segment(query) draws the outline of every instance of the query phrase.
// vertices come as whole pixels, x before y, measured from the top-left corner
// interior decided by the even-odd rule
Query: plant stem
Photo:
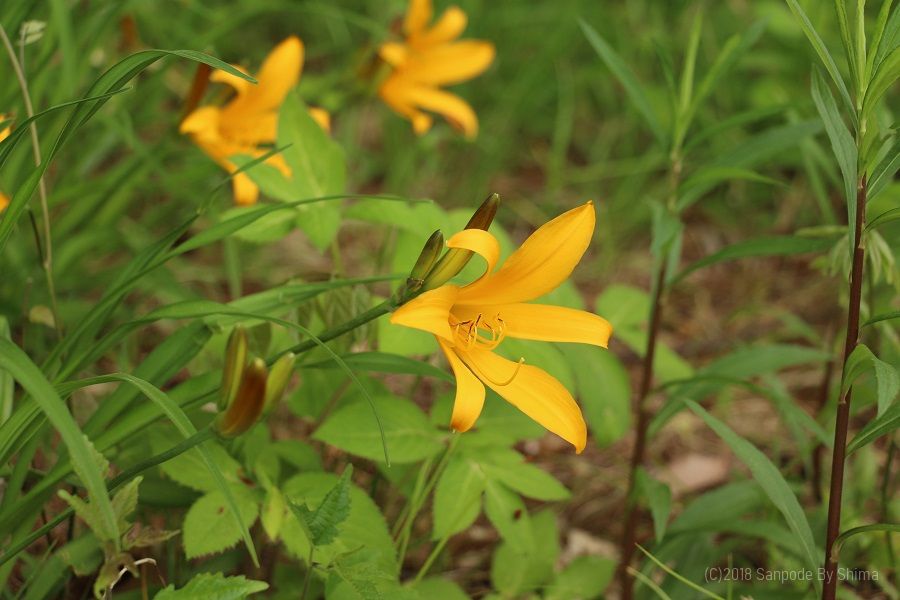
[[[54,321],[54,325],[58,338],[63,339],[62,326],[58,309],[53,273],[52,246],[49,211],[46,186],[43,176],[39,180],[39,194],[42,212],[44,242],[43,249],[39,248],[42,259],[42,266],[45,273]],[[21,91],[28,118],[34,117],[34,111],[25,74],[4,27],[0,24],[0,37],[8,55]],[[39,168],[42,163],[42,159],[36,122],[31,121],[29,127],[35,166]]]
[[[434,562],[443,550],[449,540],[449,536],[445,536],[438,542],[429,555],[414,579],[414,583],[419,583],[424,577],[430,569]]]
[[[335,327],[318,334],[318,339],[322,342],[326,342],[338,337],[385,314],[389,313],[394,308],[394,304],[392,300],[388,299],[365,312],[358,315],[352,319]],[[295,345],[276,354],[267,360],[267,364],[272,364],[283,355],[289,352],[296,354],[300,354],[310,350],[317,346],[317,342],[311,339],[307,339]]]
[[[114,491],[141,473],[151,468],[174,458],[209,439],[216,437],[213,428],[208,427],[203,429],[169,449],[156,455],[150,457],[134,465],[111,480],[108,485],[109,493]],[[4,564],[35,541],[74,514],[73,509],[68,508],[24,539],[7,550],[0,558],[0,565]]]
[[[454,433],[447,448],[433,471],[430,475],[423,487],[419,488],[418,483],[415,491],[409,502],[407,511],[400,537],[400,547],[398,551],[398,574],[401,573],[413,525],[426,500],[436,485],[438,480],[445,469],[460,437]]]
[[[312,579],[313,571],[313,564],[314,550],[315,548],[311,543],[308,558],[308,566],[307,571],[304,578],[304,582],[300,600],[305,600],[307,596],[310,585]]]
[[[625,499],[627,509],[620,548],[620,560],[618,568],[622,600],[631,600],[633,596],[633,579],[629,572],[636,546],[637,526],[640,514],[640,508],[635,496],[638,469],[643,465],[646,452],[647,436],[651,415],[646,405],[646,401],[652,389],[653,370],[658,334],[662,316],[667,275],[668,256],[661,256],[652,292],[648,334],[642,367],[640,385],[635,406],[636,420],[636,439],[631,454],[628,483]],[[676,148],[671,154],[671,162],[669,175],[670,192],[667,204],[668,211],[675,209],[682,168],[682,164],[679,152]]]
[[[822,596],[823,600],[834,600],[837,587],[837,560],[832,555],[833,546],[840,533],[842,494],[852,390],[852,385],[838,401],[833,450],[825,552],[825,575]],[[867,190],[867,182],[864,174],[858,183],[856,214],[853,240],[854,244],[853,257],[850,279],[850,294],[843,362],[845,369],[847,359],[858,344],[861,299],[865,252],[862,236],[866,210]]]

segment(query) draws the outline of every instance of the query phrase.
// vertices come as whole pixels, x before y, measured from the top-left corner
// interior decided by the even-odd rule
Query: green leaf
[[[877,358],[865,344],[859,344],[848,357],[844,366],[844,374],[842,378],[842,395],[846,393],[859,377],[871,371],[875,374],[877,386],[877,415],[882,416],[891,404],[900,389],[900,376],[897,371],[892,365]]]
[[[853,103],[845,83],[837,66],[826,46],[799,4],[797,0],[785,0],[795,16],[810,43],[822,62],[839,92],[848,114],[855,114]]]
[[[328,491],[322,501],[313,512],[304,505],[300,504],[291,504],[290,506],[299,523],[305,526],[309,540],[314,546],[328,545],[338,537],[339,531],[338,527],[350,516],[350,479],[353,470],[352,465],[348,465],[333,488]]]
[[[522,552],[534,552],[537,541],[534,537],[529,515],[524,502],[517,494],[498,482],[486,476],[485,480],[484,503],[485,514],[497,531],[502,539],[510,543]]]
[[[221,552],[237,544],[242,538],[241,530],[232,519],[223,517],[229,509],[229,503],[221,492],[214,491],[206,494],[197,500],[190,508],[184,517],[183,526],[184,549],[187,558],[193,558]],[[232,496],[240,515],[242,528],[249,529],[258,518],[259,505],[243,486],[231,486]]]
[[[118,528],[120,535],[126,533],[130,527],[130,522],[128,518],[137,509],[138,499],[138,489],[143,477],[139,475],[118,489],[111,500],[113,509],[118,521]]]
[[[411,589],[418,593],[422,600],[470,600],[470,598],[457,584],[450,580],[442,577],[431,577],[412,584]]]
[[[74,419],[52,386],[37,367],[20,348],[7,339],[0,337],[0,358],[6,371],[15,379],[36,402],[52,425],[58,432],[70,455],[73,468],[87,489],[88,495],[98,514],[97,520],[98,536],[114,537],[114,547],[118,550],[120,546],[117,534],[117,520],[106,487],[103,474],[95,459],[95,451],[89,441],[82,433]]]
[[[484,456],[486,460],[482,465],[483,471],[487,479],[498,481],[513,490],[529,498],[546,501],[559,501],[568,499],[570,495],[569,491],[553,476],[541,469],[531,464],[524,462],[497,464],[490,464],[490,453]]]
[[[374,396],[375,405],[384,423],[384,436],[391,449],[391,461],[399,464],[415,462],[436,454],[442,447],[439,435],[423,412],[413,403],[400,397],[387,394]],[[363,402],[353,402],[335,411],[316,431],[313,437],[352,454],[376,461],[384,461],[381,443],[381,432],[373,425],[371,408]]]
[[[693,263],[684,269],[670,282],[671,286],[693,272],[706,267],[723,262],[752,257],[781,256],[789,256],[799,254],[824,251],[834,244],[831,240],[818,238],[810,238],[795,236],[780,236],[776,237],[765,237],[746,240],[726,247]]]
[[[563,355],[571,367],[575,377],[578,400],[590,429],[595,443],[600,447],[605,447],[619,440],[628,432],[631,422],[631,383],[628,373],[620,360],[614,352],[586,345],[566,344],[560,346]]]
[[[383,515],[368,493],[350,484],[350,514],[340,527],[338,536],[332,543],[315,549],[315,558],[318,563],[329,564],[343,554],[365,548],[370,553],[367,560],[381,572],[396,573],[396,559],[394,546]],[[331,473],[300,473],[287,480],[280,488],[289,502],[317,506],[340,479]],[[306,533],[293,515],[289,515],[283,524],[281,538],[291,555],[303,561],[308,559],[311,546]]]
[[[169,585],[154,596],[154,600],[241,600],[252,594],[267,590],[269,586],[267,582],[247,579],[243,576],[234,576],[226,577],[219,573],[200,573],[192,578],[185,586],[176,590],[173,585]]]
[[[807,568],[816,571],[822,563],[822,558],[815,544],[809,523],[795,495],[776,466],[759,450],[749,442],[738,435],[721,421],[711,415],[698,404],[690,400],[684,402],[721,438],[726,442],[735,454],[750,470],[754,478],[774,505],[782,514],[791,530],[797,538],[802,550],[802,557]],[[816,577],[813,582],[818,594],[821,587],[821,583]]]
[[[649,99],[633,73],[624,61],[606,41],[588,24],[584,20],[579,20],[579,24],[588,41],[610,70],[623,86],[629,98],[644,119],[660,146],[666,147],[667,137],[654,110],[651,106]]]
[[[536,588],[552,580],[554,567],[559,554],[558,533],[554,514],[550,511],[543,511],[531,517],[532,537],[540,541],[530,552],[507,541],[502,542],[495,551],[492,561],[490,573],[492,585],[505,597],[512,598],[519,597],[522,593]]]
[[[900,139],[896,139],[892,145],[880,162],[873,168],[867,184],[867,203],[873,200],[892,183],[897,172],[900,167]],[[866,228],[875,227],[871,222]],[[878,216],[873,222],[878,220]],[[893,209],[896,213],[897,208]]]
[[[717,166],[713,165],[701,168],[681,185],[679,189],[679,195],[676,207],[678,211],[682,211],[693,204],[702,196],[718,185],[738,180],[747,181],[771,185],[784,185],[781,181],[761,175],[755,171],[744,168],[728,166]]]
[[[175,56],[206,64],[216,69],[220,69],[238,77],[255,83],[254,79],[241,72],[230,65],[208,55],[190,50],[145,50],[131,55],[120,61],[101,75],[87,91],[84,98],[94,100],[78,103],[59,135],[39,166],[35,168],[13,195],[12,201],[0,216],[0,253],[2,253],[15,225],[35,191],[44,174],[60,149],[83,124],[87,122],[114,93],[120,90],[132,79],[144,70],[162,58],[169,56]],[[3,150],[11,151],[14,142],[10,142]]]
[[[672,493],[666,484],[653,478],[643,469],[638,469],[637,488],[649,507],[654,525],[654,530],[657,543],[661,542],[665,534],[667,523],[671,511]]]
[[[3,368],[0,368],[0,424],[6,423],[10,418],[13,413],[14,387],[14,380],[10,372]],[[11,334],[8,321],[4,316],[0,315],[0,338],[5,340],[11,342]],[[0,463],[4,463],[4,460],[0,460]]]
[[[448,372],[420,360],[416,360],[400,355],[382,352],[360,352],[340,356],[348,365],[358,371],[385,373],[404,374],[435,378],[450,382],[456,381]],[[304,370],[319,368],[332,369],[337,368],[333,361],[322,361],[311,363],[303,363]]]
[[[882,436],[895,431],[900,427],[900,403],[894,403],[879,416],[871,421],[861,429],[847,447],[847,453],[849,454],[868,444]]]
[[[283,156],[291,171],[291,184],[292,198],[281,198],[287,200],[339,194],[345,191],[346,170],[344,154],[341,146],[330,137],[309,114],[308,108],[302,102],[296,92],[292,91],[281,105],[278,124],[278,145],[284,147]],[[314,245],[321,250],[327,247],[334,238],[340,225],[340,210],[335,204],[302,207],[296,223],[306,232]]]
[[[436,486],[433,501],[433,525],[432,538],[436,540],[446,538],[470,526],[481,512],[481,497],[486,485],[485,473],[478,462],[467,458],[457,457],[449,461]]]
[[[867,224],[865,230],[867,232],[871,231],[884,224],[900,220],[900,207],[895,207],[880,214]]]
[[[220,490],[219,485],[202,454],[198,448],[193,448],[161,464],[159,469],[172,480],[184,486],[203,493]],[[210,441],[204,444],[208,456],[228,484],[239,483],[238,475],[241,465],[218,443]],[[161,453],[176,445],[184,436],[166,427],[155,427],[149,432],[150,446],[154,453]]]
[[[845,198],[847,205],[849,230],[853,232],[856,218],[857,161],[858,159],[857,148],[851,133],[844,124],[829,88],[818,69],[814,69],[812,81],[812,95],[818,111],[824,123],[826,132],[829,138],[843,178]]]
[[[586,555],[577,557],[571,562],[558,574],[553,582],[547,589],[544,596],[544,600],[586,600],[599,598],[612,580],[615,572],[615,560],[598,556]]]

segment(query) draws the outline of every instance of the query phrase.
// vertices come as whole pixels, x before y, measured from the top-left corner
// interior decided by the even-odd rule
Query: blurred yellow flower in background
[[[529,302],[553,290],[567,279],[588,247],[594,230],[595,218],[593,203],[589,202],[563,214],[540,227],[495,271],[500,251],[496,238],[485,230],[467,228],[450,238],[448,246],[472,251],[483,257],[487,264],[486,272],[477,280],[463,287],[447,285],[425,292],[398,308],[391,316],[392,323],[434,333],[455,374],[457,387],[451,422],[452,429],[462,432],[472,427],[483,409],[486,385],[544,427],[574,445],[579,453],[585,448],[587,431],[580,409],[568,390],[555,378],[539,368],[504,358],[494,352],[506,337],[534,340],[583,343],[606,347],[612,330],[606,319],[584,311]]]
[[[477,135],[478,125],[476,114],[470,105],[457,96],[441,90],[441,86],[456,84],[475,77],[485,71],[494,59],[495,51],[493,44],[478,40],[454,41],[461,35],[467,24],[466,14],[456,6],[449,7],[434,24],[429,27],[433,14],[431,0],[411,0],[403,24],[403,31],[406,36],[405,42],[387,42],[380,47],[379,55],[392,68],[392,72],[380,85],[379,94],[386,104],[399,114],[411,121],[415,132],[420,135],[428,131],[432,124],[432,117],[423,110],[439,114],[470,139]]]
[[[8,197],[0,190],[0,213],[9,205],[10,201]],[[7,126],[0,130],[0,142],[7,138],[11,132],[11,125],[8,124]],[[0,123],[9,119],[9,115],[0,114]]]
[[[238,168],[230,159],[236,155],[246,155],[256,158],[265,154],[276,141],[279,109],[289,91],[298,84],[303,64],[304,46],[299,38],[291,36],[274,48],[264,61],[257,77],[257,85],[220,70],[213,71],[210,81],[227,84],[233,88],[235,96],[223,106],[201,106],[186,116],[180,126],[181,133],[190,135],[199,147],[231,174]],[[244,173],[238,173],[232,178],[235,202],[240,205],[251,205],[257,202],[259,193],[258,186]],[[291,170],[279,154],[265,160],[288,178],[291,174]],[[327,131],[330,125],[328,113],[321,109],[311,108],[310,115]]]

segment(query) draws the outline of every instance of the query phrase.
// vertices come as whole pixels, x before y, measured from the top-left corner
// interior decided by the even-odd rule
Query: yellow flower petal
[[[396,73],[387,78],[379,88],[379,94],[382,99],[391,109],[412,122],[416,134],[421,135],[430,129],[432,122],[431,117],[420,111],[412,104],[407,94],[408,84]]]
[[[487,266],[483,277],[489,275],[494,269],[499,259],[500,251],[499,243],[493,235],[486,231],[479,229],[467,229],[454,234],[447,242],[447,247],[469,250],[481,256],[485,261]]]
[[[257,112],[274,111],[281,105],[287,94],[299,82],[304,56],[304,48],[300,39],[292,35],[275,47],[265,60],[257,76],[258,84],[246,93],[236,98],[226,109],[236,118],[245,117]]]
[[[558,380],[539,368],[524,364],[518,364],[501,357],[488,350],[456,348],[457,352],[466,365],[488,386],[506,400],[544,427],[572,444],[579,454],[586,445],[587,429],[579,407],[568,391]]]
[[[593,203],[589,202],[559,216],[538,229],[507,259],[498,271],[461,289],[458,300],[458,304],[479,305],[512,304],[531,300],[551,291],[568,278],[587,248],[593,233],[595,218]]]
[[[395,42],[388,42],[381,45],[379,49],[379,54],[380,58],[393,67],[400,67],[407,60],[408,54],[407,46],[401,43]]]
[[[331,118],[329,113],[325,109],[318,107],[310,107],[308,111],[310,115],[319,125],[323,130],[329,133],[331,132]]]
[[[434,25],[421,33],[410,37],[410,43],[417,46],[438,44],[451,41],[459,37],[465,29],[467,24],[467,16],[458,6],[451,6],[444,12]]]
[[[209,79],[213,82],[225,84],[233,88],[238,95],[243,94],[254,86],[250,82],[225,71],[215,69],[210,75]],[[232,67],[246,74],[246,70],[237,65],[232,65]]]
[[[450,342],[454,341],[449,322],[449,315],[450,309],[456,299],[459,287],[447,285],[425,292],[396,309],[391,315],[390,319],[391,323],[422,330],[433,334]]]
[[[468,80],[484,72],[493,61],[495,54],[494,46],[488,42],[473,40],[467,40],[433,46],[411,55],[403,67],[403,76],[417,83],[436,85],[451,85]]]
[[[255,204],[258,200],[259,190],[255,183],[251,180],[247,174],[242,172],[233,176],[232,183],[235,203],[242,206],[247,206]]]
[[[453,315],[458,321],[473,320],[480,314],[491,321],[499,317],[503,324],[503,334],[508,337],[542,341],[578,343],[590,344],[606,348],[613,329],[608,321],[597,315],[585,311],[549,305],[517,303],[481,307],[468,305],[453,307]]]
[[[179,127],[180,134],[207,134],[217,132],[220,120],[220,108],[209,106],[205,106],[196,109],[186,116],[182,121]]]
[[[477,117],[471,106],[457,96],[432,87],[416,85],[411,85],[405,92],[405,97],[409,103],[443,116],[455,127],[462,131],[468,138],[472,138],[477,134],[478,126]]]
[[[424,30],[432,19],[433,11],[431,0],[411,0],[404,19],[403,28],[405,33],[410,36],[414,35]]]
[[[1,212],[6,209],[10,202],[9,198],[4,194],[0,191],[0,212]]]
[[[439,339],[439,344],[451,366],[456,379],[456,394],[451,419],[451,427],[454,431],[463,432],[468,430],[474,425],[482,410],[485,397],[485,388],[479,380],[462,361],[447,343]]]

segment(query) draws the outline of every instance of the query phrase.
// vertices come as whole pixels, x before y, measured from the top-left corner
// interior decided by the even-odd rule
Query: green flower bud
[[[237,392],[242,379],[244,370],[247,362],[248,348],[246,330],[241,326],[236,326],[229,337],[226,348],[225,361],[218,405],[220,411],[230,406]]]
[[[454,248],[447,250],[444,254],[434,265],[425,277],[421,288],[422,292],[437,288],[443,285],[458,274],[466,265],[472,257],[473,253],[468,250]],[[500,200],[499,194],[494,193],[489,196],[475,212],[464,229],[477,229],[488,230],[496,214]]]
[[[263,410],[263,415],[268,414],[279,401],[292,376],[295,359],[294,353],[287,353],[276,361],[269,372],[266,384],[266,389]]]

